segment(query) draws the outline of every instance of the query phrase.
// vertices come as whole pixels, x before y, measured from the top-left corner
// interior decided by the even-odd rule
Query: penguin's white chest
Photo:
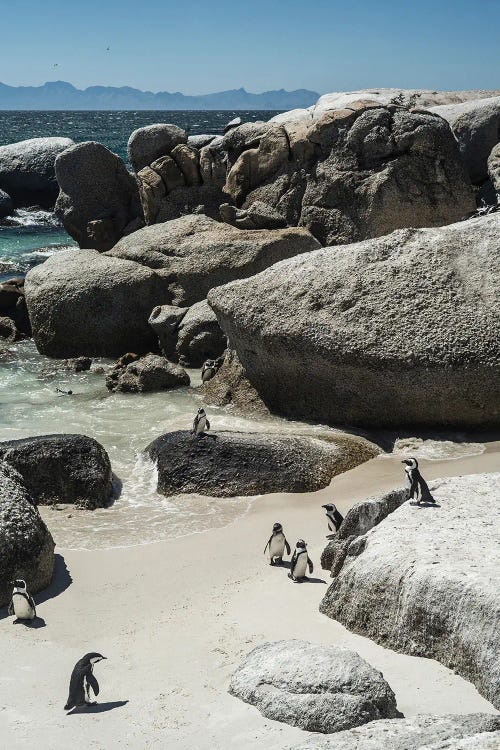
[[[297,578],[301,578],[305,576],[307,567],[307,553],[303,553],[299,555],[294,567],[293,574]]]
[[[197,424],[196,430],[196,434],[200,434],[201,433],[205,430],[206,424],[206,417],[202,416],[199,420]]]
[[[269,549],[269,553],[271,558],[276,557],[282,557],[284,553],[285,545],[285,538],[282,532],[273,536],[270,543]]]
[[[29,603],[24,596],[13,594],[13,604],[14,612],[15,616],[19,619],[34,619],[34,613],[33,609]]]
[[[412,482],[412,469],[409,468],[405,469],[405,470],[408,486],[411,486]]]

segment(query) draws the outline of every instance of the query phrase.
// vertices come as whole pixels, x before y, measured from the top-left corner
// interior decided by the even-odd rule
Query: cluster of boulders
[[[164,357],[150,353],[142,357],[132,352],[122,356],[106,376],[106,385],[109,390],[115,392],[140,393],[161,391],[183,386],[190,385],[190,377],[182,367],[169,361]]]

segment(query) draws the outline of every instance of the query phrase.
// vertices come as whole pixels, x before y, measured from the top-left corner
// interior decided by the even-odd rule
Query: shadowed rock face
[[[500,668],[498,660],[500,633],[493,625],[500,616],[500,598],[496,581],[500,557],[500,539],[497,526],[492,523],[492,514],[500,499],[500,474],[482,474],[433,481],[431,490],[438,507],[420,507],[405,503],[372,529],[352,542],[342,567],[321,603],[320,611],[339,621],[347,627],[395,650],[436,659],[474,683],[479,691],[498,708],[500,704]]]
[[[222,355],[227,345],[226,338],[219,326],[216,316],[205,300],[190,307],[180,323],[176,348],[176,355],[182,365],[189,367],[201,367],[207,359],[216,359]]]
[[[500,140],[500,96],[434,107],[430,110],[447,120],[458,142],[461,154],[473,184],[480,184],[488,178],[487,160],[492,149]]]
[[[158,491],[167,496],[179,493],[196,493],[218,497],[228,497],[240,495],[251,495],[274,492],[299,492],[312,491],[327,486],[333,476],[349,469],[377,455],[379,449],[364,440],[341,436],[326,440],[303,436],[290,436],[271,433],[248,433],[226,432],[209,433],[197,438],[188,431],[178,431],[160,436],[146,448],[146,452],[158,465]]]
[[[483,750],[494,750],[498,745],[491,745],[491,741],[496,742],[499,734],[500,720],[498,716],[486,714],[436,716],[432,715],[421,715],[410,718],[382,720],[371,722],[353,730],[343,731],[327,737],[312,736],[293,748],[293,750],[447,750]]]
[[[0,442],[0,458],[18,471],[37,504],[49,505],[57,503],[73,503],[88,509],[107,505],[111,499],[112,489],[112,474],[109,458],[105,450],[96,440],[83,435],[57,434]]]
[[[60,191],[55,208],[55,212],[62,222],[66,230],[78,243],[80,247],[102,251],[109,250],[126,232],[143,225],[138,187],[134,176],[128,172],[124,163],[119,157],[97,142],[83,142],[68,148],[59,155],[55,164],[55,169]]]
[[[0,219],[4,218],[14,212],[14,205],[12,200],[8,194],[4,191],[0,189]]]
[[[25,579],[30,593],[40,591],[51,583],[54,565],[54,542],[37,509],[35,499],[24,484],[22,476],[9,464],[0,461],[0,606],[6,605],[10,599],[13,587],[8,583],[16,577]]]
[[[398,231],[388,236],[342,247],[326,248],[277,264],[259,275],[212,290],[207,298],[253,385],[270,408],[291,417],[333,424],[384,425],[447,425],[492,426],[500,424],[500,262],[498,253],[499,213],[436,229]]]
[[[230,404],[244,413],[263,414],[268,414],[269,412],[254,386],[249,381],[235,351],[227,349],[222,365],[213,378],[202,384],[201,389],[204,403],[220,406],[226,406]]]
[[[128,155],[135,172],[138,172],[145,167],[149,165],[157,159],[171,152],[176,145],[187,143],[187,135],[185,131],[178,127],[172,124],[160,124],[151,125],[137,129],[131,135],[128,142]]]
[[[228,689],[231,694],[257,707],[266,718],[284,722],[306,730],[325,733],[336,732],[365,724],[376,719],[398,717],[396,700],[393,692],[381,673],[374,669],[354,651],[336,646],[319,645],[297,640],[291,640],[264,644],[253,649],[233,675]]]
[[[52,208],[57,197],[58,189],[55,173],[55,165],[56,157],[74,143],[70,138],[35,138],[3,146],[0,146],[0,188],[8,194],[16,207],[22,206],[39,205],[45,208]]]

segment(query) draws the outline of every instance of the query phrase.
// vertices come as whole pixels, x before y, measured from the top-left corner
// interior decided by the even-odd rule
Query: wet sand
[[[293,746],[305,736],[301,730],[264,719],[257,710],[226,694],[229,677],[243,656],[255,645],[270,640],[301,637],[315,642],[336,643],[353,648],[383,673],[396,694],[400,711],[409,716],[421,713],[462,713],[495,710],[470,684],[435,661],[396,654],[352,633],[319,613],[318,606],[330,579],[318,564],[326,530],[321,504],[333,498],[343,513],[357,500],[401,484],[401,455],[379,457],[333,480],[331,487],[309,495],[273,494],[254,501],[246,514],[224,528],[136,547],[80,551],[58,548],[57,575],[51,589],[36,596],[41,627],[33,628],[13,624],[11,618],[1,618],[2,668],[0,675],[0,718],[2,745],[18,749],[35,739],[38,747],[56,750],[99,748],[178,748],[182,750],[250,750],[267,747],[279,750]],[[292,584],[285,569],[270,567],[262,552],[275,520],[282,521],[290,544],[300,537],[306,538],[315,567],[312,583]],[[70,672],[75,662],[90,649],[99,651],[109,658],[94,671],[102,687],[97,707],[67,717],[64,711]],[[500,443],[489,443],[483,453],[452,460],[420,462],[426,478],[497,470],[500,462]]]

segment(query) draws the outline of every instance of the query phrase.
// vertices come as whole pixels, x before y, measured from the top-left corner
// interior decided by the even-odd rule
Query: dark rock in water
[[[8,216],[14,212],[14,205],[12,200],[7,193],[0,189],[0,220]]]
[[[289,640],[262,644],[251,651],[231,677],[229,692],[234,696],[257,707],[266,718],[287,723],[312,732],[332,733],[360,726],[379,719],[391,719],[402,716],[397,709],[395,695],[383,675],[352,650],[334,645],[321,645],[299,640]]]
[[[10,342],[15,342],[25,337],[17,328],[14,321],[9,317],[2,316],[4,317],[0,317],[0,338]]]
[[[333,476],[350,469],[375,456],[379,452],[374,446],[364,440],[343,436],[336,436],[323,439],[307,436],[260,433],[217,432],[196,437],[188,431],[177,431],[160,436],[146,448],[146,452],[158,465],[158,491],[167,496],[179,493],[196,493],[218,497],[228,497],[240,495],[251,495],[274,492],[302,492],[313,491],[327,486]]]
[[[307,230],[295,228],[276,230],[240,230],[201,215],[188,215],[168,222],[147,227],[119,241],[115,247],[107,253],[108,257],[125,259],[154,269],[169,287],[162,304],[173,304],[177,306],[189,306],[206,298],[209,289],[237,278],[252,276],[280,260],[318,248],[319,244]]]
[[[151,313],[149,320],[149,324],[152,328],[158,337],[160,347],[162,352],[167,358],[174,359],[176,355],[176,348],[178,336],[179,326],[183,318],[186,314],[189,308],[170,305],[162,305],[154,308]]]
[[[10,464],[0,461],[0,606],[5,606],[11,598],[12,586],[8,583],[15,578],[22,578],[27,581],[28,591],[35,593],[47,587],[51,582],[54,565],[54,542],[36,507],[36,501],[26,486],[21,475]]]
[[[220,327],[214,313],[205,300],[190,307],[180,322],[176,347],[176,355],[181,365],[189,367],[201,367],[206,359],[216,359],[222,355],[227,345],[227,340]]]
[[[498,426],[500,422],[500,260],[498,252],[500,213],[439,228],[399,230],[391,235],[341,247],[324,248],[278,263],[256,276],[213,289],[207,298],[248,376],[268,407],[289,417],[333,424],[380,425]]]
[[[106,385],[109,390],[133,393],[161,391],[183,386],[189,386],[190,378],[183,368],[176,364],[170,362],[164,357],[153,354],[148,354],[145,356],[123,364],[119,363],[111,370],[106,379]]]
[[[142,169],[161,157],[169,155],[176,145],[187,143],[187,135],[185,131],[175,125],[174,124],[155,124],[139,128],[131,134],[128,143],[128,152],[129,160],[136,174]]]
[[[202,384],[201,391],[205,403],[220,406],[232,405],[244,413],[260,414],[264,415],[270,412],[259,395],[256,389],[250,382],[236,352],[228,348],[225,354],[224,359],[213,378]]]
[[[147,323],[152,309],[163,302],[169,293],[169,282],[154,271],[138,263],[110,257],[92,250],[67,250],[53,255],[43,264],[31,269],[26,278],[26,298],[37,350],[48,356],[62,358],[84,356],[120,356],[132,347],[140,354],[157,348],[157,337]]]
[[[27,488],[34,498],[37,504],[50,505],[60,503],[73,503],[87,509],[106,506],[110,501],[112,493],[112,474],[109,458],[105,450],[97,441],[84,435],[72,434],[57,434],[0,442],[0,458],[14,468],[20,473]]]
[[[497,582],[500,559],[500,531],[491,514],[500,501],[500,473],[490,473],[447,478],[433,481],[430,488],[436,500],[436,507],[419,508],[406,501],[388,515],[383,521],[351,543],[343,564],[321,602],[320,612],[339,621],[349,629],[394,650],[418,656],[436,659],[474,684],[480,693],[496,707],[500,709],[500,630],[494,626],[500,616],[500,593]],[[407,498],[407,489],[397,490],[403,498]]]
[[[52,208],[57,197],[58,189],[54,164],[57,156],[74,143],[71,139],[55,137],[53,138],[35,138],[3,146],[0,146],[0,189],[4,190],[10,196],[16,207],[38,205],[44,208]]]
[[[101,144],[94,142],[82,142],[67,149],[56,158],[55,169],[60,189],[60,193],[56,203],[55,212],[68,232],[82,248],[90,248],[102,251],[109,250],[124,234],[128,226],[142,217],[142,211],[137,183],[133,175],[128,172],[122,160]]]
[[[336,733],[328,736],[312,735],[298,745],[294,746],[292,750],[497,750],[500,725],[500,717],[485,713],[462,715],[420,715],[409,718],[397,719],[384,719],[370,722],[357,728]]]
[[[92,359],[88,357],[78,357],[73,359],[69,359],[64,362],[65,367],[70,370],[76,373],[82,372],[90,370],[92,363]]]
[[[405,488],[396,490],[379,497],[371,498],[355,504],[347,513],[339,529],[332,540],[326,546],[321,557],[321,567],[326,570],[330,570],[333,578],[338,574],[348,554],[352,542],[359,537],[364,535],[372,528],[378,524],[407,500],[409,496],[409,490]]]

